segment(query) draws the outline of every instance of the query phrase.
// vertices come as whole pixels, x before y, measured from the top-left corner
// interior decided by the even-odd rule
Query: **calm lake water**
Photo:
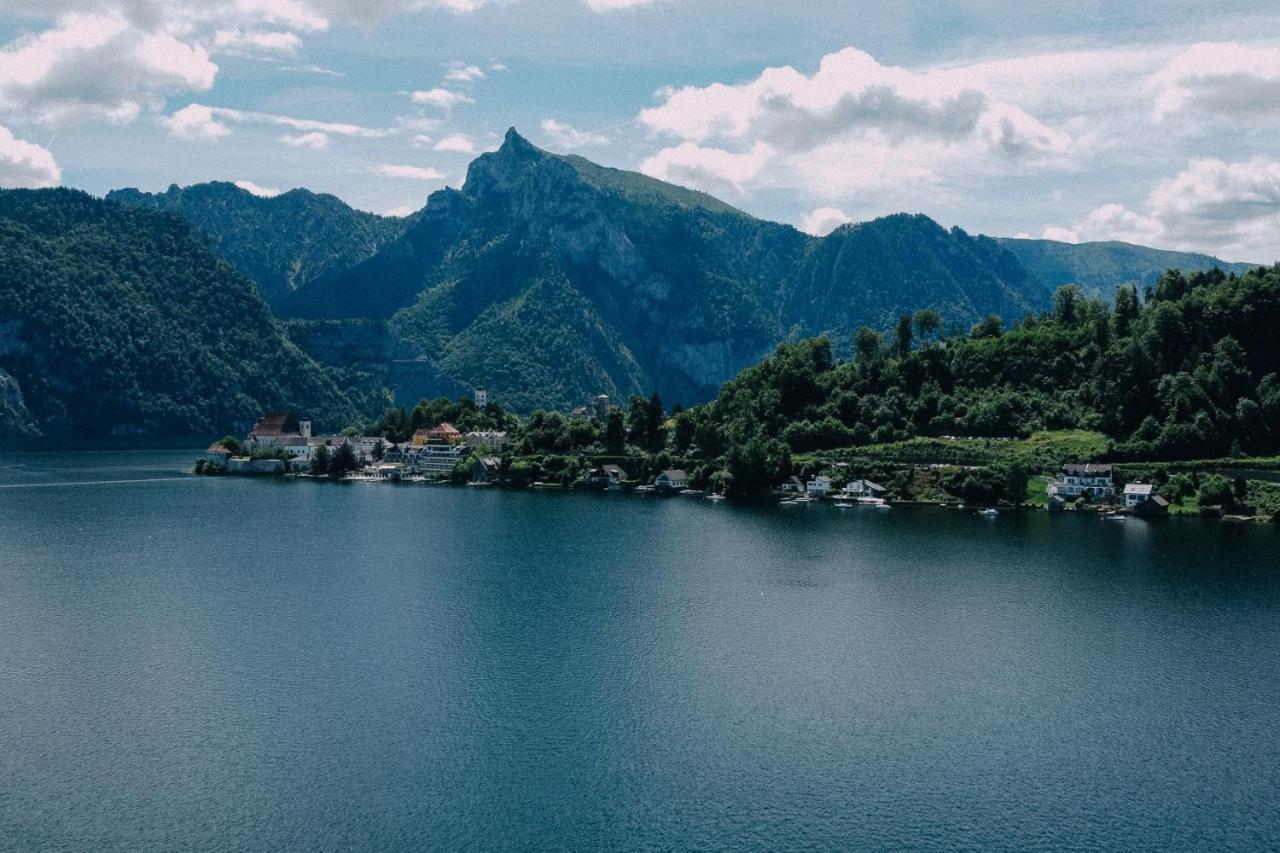
[[[1185,521],[1111,523],[1088,516],[1008,513],[994,519],[935,509],[740,508],[684,499],[182,477],[193,452],[0,455],[0,848],[12,850],[328,850],[457,849],[1263,850],[1280,846],[1280,534],[1272,527]]]

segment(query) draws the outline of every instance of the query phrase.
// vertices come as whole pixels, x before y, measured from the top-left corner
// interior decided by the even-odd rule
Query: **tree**
[[[655,390],[645,404],[644,415],[645,445],[650,452],[657,452],[662,449],[665,444],[665,414],[659,394]]]
[[[1074,327],[1080,321],[1081,305],[1083,298],[1080,288],[1073,284],[1066,284],[1058,288],[1053,295],[1053,316],[1055,321],[1066,327]]]
[[[857,332],[855,338],[855,346],[858,362],[865,365],[873,363],[879,359],[880,354],[883,343],[880,334],[876,332],[867,326],[861,326]]]
[[[1140,306],[1136,287],[1130,283],[1118,287],[1115,297],[1113,319],[1115,335],[1119,337],[1127,337],[1131,334],[1133,326],[1140,313]]]
[[[357,469],[359,464],[350,442],[344,441],[333,456],[329,464],[328,476],[335,478],[340,478]]]
[[[606,451],[612,455],[619,455],[624,452],[626,440],[626,427],[622,411],[616,407],[611,407],[606,418],[605,441]]]
[[[692,443],[696,428],[694,418],[688,413],[683,412],[675,417],[675,426],[673,438],[674,446],[677,453],[683,453],[687,451]]]
[[[1198,499],[1201,506],[1219,506],[1226,510],[1235,507],[1235,493],[1230,480],[1220,475],[1213,475],[1204,479],[1198,491]]]
[[[630,408],[627,418],[627,440],[632,444],[643,447],[647,445],[647,401],[641,395],[632,395],[630,399]]]
[[[941,319],[937,311],[925,308],[917,311],[914,318],[917,331],[922,342],[928,341],[938,330],[941,326]]]
[[[384,459],[385,451],[384,442],[380,439],[374,443],[371,454],[374,461],[380,462]]]
[[[898,318],[895,333],[895,348],[897,353],[900,358],[905,358],[910,354],[912,347],[912,319],[911,315],[903,315]]]
[[[316,449],[312,457],[310,467],[310,473],[316,476],[324,476],[329,473],[330,465],[330,454],[327,446],[323,445],[319,445]]]
[[[219,440],[220,443],[234,454],[240,453],[241,449],[241,442],[234,436],[228,434]]]
[[[999,338],[1003,332],[1003,320],[997,314],[988,314],[984,319],[973,326],[970,334],[974,339],[991,338]]]

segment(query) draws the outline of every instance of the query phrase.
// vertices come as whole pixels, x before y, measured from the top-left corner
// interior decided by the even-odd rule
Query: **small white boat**
[[[834,506],[839,509],[845,509],[852,508],[853,504],[845,502],[837,502]]]
[[[874,504],[874,508],[878,510],[890,510],[891,506],[889,504],[881,502],[883,503]]]
[[[714,502],[718,502],[726,499],[723,495],[713,493],[705,496],[706,500]]]
[[[794,506],[798,505],[798,501],[791,499],[787,499],[779,502],[779,506]]]
[[[801,496],[794,499],[793,500],[794,503],[809,503],[816,502],[814,498],[807,496]]]
[[[999,513],[997,509],[993,508],[985,508],[980,510],[978,514],[982,516],[989,516],[987,517],[997,516]]]
[[[1119,513],[1108,513],[1101,516],[1102,520],[1121,521],[1126,521],[1126,516]]]

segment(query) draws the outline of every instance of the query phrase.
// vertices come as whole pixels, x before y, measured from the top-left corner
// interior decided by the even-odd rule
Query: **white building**
[[[388,443],[380,436],[354,436],[349,439],[358,460],[367,465],[374,460],[375,448],[379,445],[383,446],[384,452]]]
[[[467,448],[463,445],[412,445],[404,449],[404,464],[411,472],[435,476],[450,474],[458,462],[466,457]]]
[[[882,497],[886,490],[883,486],[868,480],[859,479],[846,483],[841,493],[843,497],[857,498]]]
[[[1134,509],[1148,500],[1153,494],[1154,487],[1150,484],[1130,483],[1124,487],[1123,494],[1124,507],[1127,509]]]
[[[688,477],[685,471],[678,469],[669,469],[660,473],[655,479],[654,484],[656,490],[663,491],[677,491],[682,490],[688,487]]]
[[[486,388],[476,388],[474,392],[474,402],[477,408],[482,409],[486,406],[488,401]]]
[[[290,463],[296,461],[308,464],[312,458],[312,447],[309,439],[299,436],[285,439],[276,445],[278,449],[283,450],[289,457]]]
[[[1115,496],[1111,464],[1066,464],[1058,475],[1047,486],[1048,495],[1072,500],[1081,496],[1095,500],[1109,500]]]
[[[824,497],[831,491],[832,485],[832,479],[824,475],[820,475],[810,480],[806,485],[806,491],[809,496],[816,497]]]
[[[229,449],[219,442],[215,442],[206,450],[204,458],[206,465],[221,469],[226,467],[228,461],[231,457],[232,453]]]
[[[466,443],[468,448],[473,450],[485,446],[495,453],[502,453],[508,442],[508,434],[504,431],[483,430],[485,431],[474,431],[466,433]]]
[[[293,438],[311,438],[311,421],[299,421],[291,412],[274,412],[262,415],[248,434],[244,448],[251,451],[276,447],[284,441]]]

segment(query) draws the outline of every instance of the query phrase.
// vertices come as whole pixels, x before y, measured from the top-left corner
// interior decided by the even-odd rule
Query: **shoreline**
[[[462,488],[489,488],[510,491],[619,494],[666,499],[689,498],[746,507],[777,508],[779,498],[786,500],[792,493],[776,491],[751,497],[726,496],[700,490],[657,492],[651,486],[637,485],[615,489],[542,482],[523,484],[492,482],[455,482],[449,478],[395,478],[372,476],[352,476],[334,477],[306,473],[220,472],[198,472],[192,467],[185,472],[194,477],[256,479],[319,482],[341,485],[360,484],[403,486],[442,486]],[[1081,507],[1068,506],[1058,510],[1050,510],[1045,504],[1025,503],[985,506],[956,501],[918,500],[886,500],[882,503],[887,507],[931,508],[979,514],[992,509],[998,514],[1046,512],[1052,514],[1087,513],[1102,519],[1115,518],[1126,520],[1131,518],[1145,522],[1189,519],[1230,523],[1248,523],[1275,524],[1278,522],[1263,515],[1213,514],[1180,511],[1161,516],[1145,516],[1117,506],[1092,504]],[[800,506],[826,505],[832,508],[843,499],[836,494],[795,503]],[[867,508],[871,506],[854,503],[854,508]]]

